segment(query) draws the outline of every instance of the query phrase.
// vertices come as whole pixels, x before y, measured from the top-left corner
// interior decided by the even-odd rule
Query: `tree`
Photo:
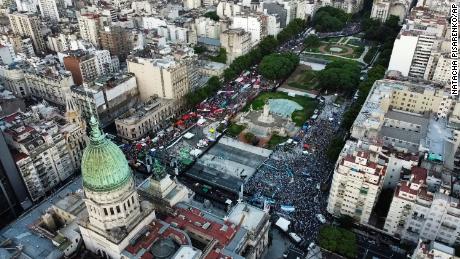
[[[217,56],[214,56],[210,58],[213,62],[217,62],[225,64],[227,60],[226,49],[224,48],[220,48],[219,53]]]
[[[335,162],[337,159],[344,145],[344,142],[342,138],[338,137],[332,139],[326,151],[326,155],[329,160],[333,162]]]
[[[274,36],[270,35],[266,37],[259,43],[260,54],[264,56],[270,54],[277,48],[278,44],[278,42]]]
[[[272,54],[264,57],[261,62],[259,66],[259,71],[261,75],[269,79],[274,80],[285,78],[293,72],[297,66],[299,62],[299,58],[295,55],[290,53],[284,54],[280,54]]]
[[[199,45],[197,45],[193,47],[195,53],[197,54],[201,54],[205,52],[207,50],[206,47]]]
[[[338,222],[341,228],[348,229],[348,230],[352,228],[354,223],[354,219],[351,216],[347,215],[341,215],[339,219],[338,218]]]
[[[320,32],[331,32],[338,31],[342,30],[345,26],[350,16],[342,10],[334,7],[327,6],[325,7],[319,8],[315,15],[313,19],[313,23],[316,30]]]
[[[352,232],[348,230],[336,227],[325,225],[320,229],[319,238],[319,245],[323,248],[340,254],[348,258],[356,258],[357,254],[357,248],[356,235]]]
[[[203,16],[211,19],[215,21],[219,21],[220,19],[220,18],[215,11],[212,11],[205,13]]]
[[[295,18],[297,19],[292,20],[283,30],[278,33],[277,38],[278,42],[283,43],[285,42],[305,29],[307,24],[304,19]]]
[[[246,132],[244,135],[245,140],[249,143],[253,145],[257,145],[259,140],[258,139],[254,134],[250,132]]]
[[[326,65],[325,69],[319,72],[318,75],[319,86],[324,90],[345,92],[351,94],[358,86],[360,75],[360,68],[356,62],[346,61],[338,60],[340,61],[334,61]]]
[[[320,46],[321,44],[321,42],[319,38],[315,35],[309,35],[304,41],[304,46],[308,48],[315,48]]]

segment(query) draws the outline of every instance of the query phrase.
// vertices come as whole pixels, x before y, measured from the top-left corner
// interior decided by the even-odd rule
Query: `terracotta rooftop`
[[[227,245],[235,235],[238,229],[238,227],[232,224],[228,223],[221,224],[216,222],[213,222],[203,217],[202,212],[195,208],[189,209],[177,208],[174,215],[170,215],[164,220],[172,225],[176,225],[177,228],[201,234],[201,235],[209,237],[216,240],[223,246]]]
[[[159,220],[153,220],[146,228],[146,232],[141,234],[138,238],[134,243],[131,243],[124,249],[128,252],[133,255],[137,255],[142,249],[145,249],[145,253],[141,255],[141,258],[155,258],[150,251],[151,246],[160,238],[165,239],[169,237],[173,238],[177,242],[181,245],[191,245],[188,238],[186,234],[176,229],[169,226],[165,223]]]
[[[413,183],[422,184],[426,183],[427,174],[427,170],[425,168],[417,167],[412,167],[411,172],[413,178],[411,179]]]

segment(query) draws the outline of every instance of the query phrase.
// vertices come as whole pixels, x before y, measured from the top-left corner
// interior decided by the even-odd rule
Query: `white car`
[[[325,217],[321,214],[316,214],[316,218],[323,224],[327,222],[326,221]]]

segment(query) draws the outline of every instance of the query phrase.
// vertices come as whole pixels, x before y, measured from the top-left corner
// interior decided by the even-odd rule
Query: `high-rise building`
[[[362,224],[368,224],[373,209],[376,203],[382,189],[387,168],[386,163],[378,158],[381,151],[381,147],[374,145],[369,148],[364,148],[358,147],[357,143],[348,140],[338,159],[335,168],[328,200],[327,211],[332,214],[337,216],[344,215],[350,216]]]
[[[67,53],[68,55],[64,57],[63,62],[64,60],[64,65],[66,70],[70,71],[72,75],[74,83],[81,86],[85,82],[90,82],[97,78],[98,74],[98,69],[99,69],[97,61],[96,56],[87,52],[78,50],[79,51],[72,51]]]
[[[371,18],[377,19],[383,22],[385,21],[392,15],[399,17],[399,22],[401,25],[408,14],[412,5],[412,1],[408,0],[374,0],[373,3],[371,13]]]
[[[106,50],[109,50],[112,56],[117,56],[123,62],[131,51],[131,44],[130,39],[128,33],[124,27],[118,26],[106,26],[100,33],[100,37],[101,47]]]
[[[40,0],[38,1],[39,5],[41,14],[42,17],[54,22],[59,22],[60,20],[60,16],[58,8],[58,5],[60,0]]]
[[[21,36],[29,37],[32,41],[35,49],[37,53],[42,53],[46,51],[46,44],[42,34],[41,26],[41,22],[39,18],[35,14],[29,13],[13,13],[8,15],[11,27],[14,34]]]
[[[452,259],[457,258],[455,255],[455,248],[448,246],[445,245],[439,242],[433,241],[428,241],[428,242],[421,240],[419,240],[418,244],[414,251],[414,252],[411,257],[411,259],[430,259],[434,258],[441,259]]]
[[[430,57],[434,54],[443,52],[443,42],[447,41],[446,37],[446,33],[448,25],[447,20],[447,15],[437,13],[421,8],[413,8],[407,22],[401,30],[395,41],[389,65],[387,70],[395,70],[401,72],[403,76],[408,76],[422,78],[430,74],[430,70],[435,68],[432,62],[430,64]]]
[[[5,129],[4,132],[6,141],[13,151],[15,162],[24,183],[31,198],[34,202],[43,197],[61,183],[65,181],[76,172],[76,168],[78,157],[75,153],[78,149],[74,148],[82,145],[84,137],[84,129],[76,130],[70,128],[82,127],[82,124],[71,125],[62,121],[62,117],[55,108],[41,104],[36,106],[32,106],[30,111],[25,113],[21,112],[17,112],[1,119]],[[70,151],[71,147],[76,149]]]
[[[251,34],[247,32],[242,29],[228,29],[230,30],[223,31],[220,36],[221,46],[226,49],[227,57],[227,64],[231,63],[238,57],[247,54],[250,50],[252,45],[251,40]]]
[[[21,179],[12,156],[6,143],[3,133],[0,131],[0,207],[0,216],[1,218],[0,229],[16,218],[22,213],[23,209],[27,209],[31,204],[24,184]]]
[[[243,15],[238,15],[233,17],[231,28],[234,29],[242,29],[250,33],[251,37],[251,46],[257,45],[264,37],[268,35],[267,24],[267,16],[262,14],[245,14]]]
[[[81,14],[77,13],[78,24],[81,38],[91,43],[96,47],[100,46],[99,32],[103,26],[102,21],[102,20],[99,14],[91,13],[87,13]]]
[[[164,57],[160,59],[133,57],[127,60],[128,66],[128,72],[133,73],[136,78],[140,94],[140,98],[144,101],[155,95],[162,98],[173,99],[178,100],[189,92],[191,85],[189,71],[192,67],[191,61],[183,60],[177,61],[170,57]]]
[[[460,226],[458,223],[460,220],[460,204],[458,199],[450,196],[451,187],[449,183],[443,183],[438,191],[428,187],[428,170],[420,167],[412,167],[410,179],[402,181],[396,188],[384,226],[384,231],[401,238],[402,240],[414,243],[418,243],[419,239],[442,242],[449,245],[457,244],[460,237]]]

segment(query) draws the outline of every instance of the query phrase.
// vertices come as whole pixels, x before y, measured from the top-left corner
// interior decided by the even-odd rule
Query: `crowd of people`
[[[308,122],[309,127],[293,138],[299,140],[280,144],[252,177],[245,186],[245,191],[253,196],[251,201],[260,204],[264,202],[270,204],[271,213],[275,213],[291,220],[290,231],[295,232],[309,242],[313,240],[318,232],[321,224],[316,217],[316,213],[326,215],[326,209],[327,194],[321,191],[321,186],[327,182],[333,170],[334,163],[327,160],[325,152],[330,142],[337,134],[340,129],[340,121],[344,111],[343,107],[334,107],[331,102],[327,100],[316,120]]]
[[[323,38],[331,37],[348,36],[356,34],[360,32],[361,31],[361,27],[360,23],[350,23],[348,24],[347,24],[345,28],[344,27],[341,31],[335,32],[329,32],[317,33],[318,37]]]
[[[140,166],[139,171],[145,170],[145,160],[147,156],[162,157],[167,159],[161,163],[170,164],[167,158],[175,159],[178,155],[176,151],[181,150],[177,148],[167,149],[167,147],[178,140],[184,133],[197,126],[203,128],[216,121],[226,124],[233,115],[240,111],[249,102],[257,96],[262,91],[270,90],[274,85],[263,79],[257,72],[257,65],[242,73],[238,78],[226,84],[213,96],[205,100],[199,104],[191,111],[177,118],[168,120],[161,131],[157,132],[152,132],[151,136],[147,136],[140,140],[120,146],[131,165],[136,166]],[[201,121],[205,123],[198,123]]]

